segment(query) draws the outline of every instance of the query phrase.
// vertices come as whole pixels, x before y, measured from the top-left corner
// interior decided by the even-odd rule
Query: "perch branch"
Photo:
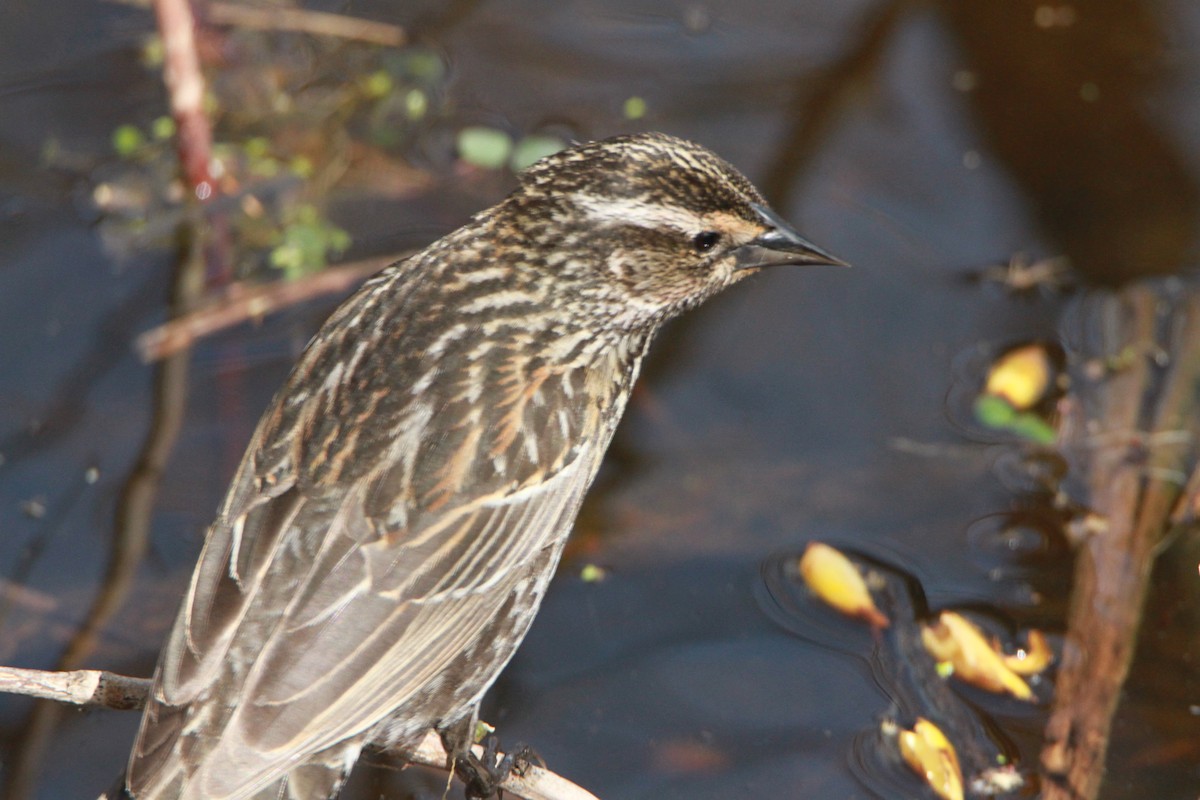
[[[62,672],[6,667],[0,667],[0,692],[27,696],[87,707],[103,707],[121,710],[138,709],[143,706],[150,689],[151,680],[125,676],[98,670],[81,670]]]
[[[122,710],[136,710],[144,706],[152,684],[149,679],[131,677],[100,670],[81,670],[65,672],[47,671],[0,666],[0,692],[23,695],[86,707],[101,707]],[[594,795],[556,774],[538,766],[530,765],[519,776],[515,771],[504,780],[500,788],[526,800],[598,800]],[[400,752],[407,762],[443,770],[447,768],[447,755],[436,732],[430,730],[417,747]],[[483,748],[476,745],[476,754],[482,756]]]

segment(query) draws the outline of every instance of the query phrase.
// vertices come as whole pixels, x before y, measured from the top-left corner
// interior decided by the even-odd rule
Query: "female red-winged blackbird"
[[[365,745],[411,746],[433,727],[464,764],[482,696],[514,653],[539,606],[583,497],[614,431],[652,335],[662,323],[765,265],[840,263],[796,234],[737,170],[704,148],[657,133],[582,144],[546,158],[525,171],[511,196],[423,251],[381,272],[339,308],[318,332],[260,422],[212,528],[160,662],[127,772],[126,792],[138,800],[333,797]]]

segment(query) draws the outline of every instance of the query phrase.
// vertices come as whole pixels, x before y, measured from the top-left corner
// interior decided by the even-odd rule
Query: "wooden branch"
[[[164,81],[168,90],[172,114],[176,124],[178,148],[185,178],[199,201],[209,201],[215,193],[215,184],[210,171],[212,156],[212,138],[211,127],[204,106],[205,85],[194,35],[195,23],[188,0],[152,0],[164,49]]]
[[[340,38],[393,47],[403,46],[408,40],[406,31],[400,26],[337,14],[303,9],[274,6],[267,8],[224,2],[210,2],[204,6],[204,20],[212,24],[263,30],[280,30]]]
[[[82,670],[61,672],[5,667],[0,667],[0,692],[27,696],[87,707],[101,707],[122,710],[133,710],[143,708],[152,681],[98,670]]]
[[[1083,340],[1093,346],[1074,378],[1063,449],[1085,484],[1086,507],[1103,522],[1079,546],[1061,666],[1057,678],[1054,706],[1046,726],[1042,754],[1043,800],[1091,800],[1100,794],[1113,716],[1131,665],[1154,561],[1184,487],[1184,478],[1196,469],[1197,435],[1196,405],[1200,400],[1200,296],[1194,288],[1173,291],[1167,283],[1133,286],[1093,307],[1084,320]],[[1176,433],[1156,444],[1156,434]],[[1167,355],[1165,375],[1161,355]]]
[[[503,782],[500,788],[526,800],[598,800],[593,794],[553,772],[535,765],[529,765],[521,776],[512,772]],[[447,757],[440,738],[435,731],[429,730],[420,744],[411,751],[403,751],[399,754],[407,761],[446,770]],[[473,747],[476,755],[483,756],[483,748],[478,744]]]
[[[409,38],[405,29],[397,25],[338,14],[277,6],[260,7],[217,1],[204,4],[198,11],[204,24],[262,30],[287,31],[340,38],[393,47],[400,47],[408,43]],[[143,9],[152,6],[152,0],[108,0],[117,4]]]
[[[190,346],[199,339],[251,319],[258,319],[268,314],[321,295],[344,291],[406,254],[346,263],[303,278],[260,285],[234,283],[225,288],[204,305],[192,312],[173,319],[138,336],[135,346],[144,361],[151,362],[161,359]]]
[[[143,708],[152,686],[152,680],[121,675],[105,671],[85,670],[58,672],[0,666],[0,693],[18,694],[86,707],[100,707],[121,710],[134,710]],[[598,800],[593,794],[550,771],[531,764],[520,776],[515,771],[506,778],[500,786],[504,791],[526,800]],[[437,732],[430,730],[419,745],[411,750],[400,751],[400,756],[408,762],[443,770],[447,769],[447,756]],[[483,748],[476,744],[475,754],[483,756]]]
[[[820,70],[802,72],[794,82],[793,96],[784,119],[785,127],[776,144],[762,187],[764,194],[781,213],[786,212],[789,193],[818,155],[821,142],[840,116],[845,115],[852,99],[874,80],[904,15],[914,4],[908,0],[890,0],[871,8],[867,16],[855,26],[856,37],[838,59]]]

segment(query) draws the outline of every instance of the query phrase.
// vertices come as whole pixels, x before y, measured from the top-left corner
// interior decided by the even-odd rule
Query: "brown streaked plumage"
[[[338,309],[318,332],[262,419],[212,527],[155,676],[155,687],[128,765],[126,790],[136,799],[326,798],[335,794],[364,745],[412,745],[433,727],[459,755],[466,746],[481,697],[513,654],[537,610],[579,507],[623,410],[646,348],[659,325],[760,267],[777,263],[840,263],[794,234],[736,169],[697,145],[657,133],[581,144],[531,166],[511,196],[411,258],[381,272]]]

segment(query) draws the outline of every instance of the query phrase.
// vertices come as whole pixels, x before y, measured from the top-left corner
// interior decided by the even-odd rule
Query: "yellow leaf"
[[[1044,634],[1036,630],[1029,630],[1028,635],[1028,646],[1014,655],[1004,655],[1004,662],[1009,669],[1020,675],[1031,675],[1039,673],[1046,669],[1052,662],[1054,657],[1053,651]]]
[[[1028,344],[1009,351],[1003,355],[991,366],[986,381],[984,394],[1004,398],[1018,411],[1028,410],[1039,403],[1049,390],[1053,367],[1049,355],[1041,344]]]
[[[924,718],[918,718],[913,729],[900,731],[898,738],[899,749],[905,762],[944,800],[963,800],[964,796],[962,772],[954,747],[935,724]]]
[[[922,640],[928,652],[937,660],[950,663],[958,677],[968,683],[992,692],[1007,692],[1018,699],[1031,700],[1034,695],[1027,683],[1006,664],[1005,660],[985,638],[978,628],[959,614],[948,611],[942,611],[936,623],[922,627]]]
[[[806,584],[822,601],[845,614],[861,618],[876,628],[886,628],[890,621],[876,606],[859,570],[838,550],[822,543],[812,542],[807,547],[799,563],[800,572]]]

